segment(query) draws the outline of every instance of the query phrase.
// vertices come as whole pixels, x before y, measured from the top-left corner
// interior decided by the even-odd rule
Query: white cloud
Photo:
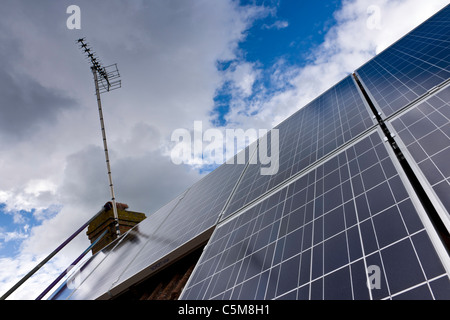
[[[246,98],[250,96],[253,92],[253,88],[256,78],[259,76],[260,72],[255,65],[256,64],[246,62],[238,61],[240,62],[235,61],[224,73],[223,78],[223,82],[228,82],[231,84],[231,88],[228,90],[231,90],[233,95],[241,98]]]
[[[30,180],[27,184],[24,190],[24,192],[32,195],[36,197],[37,197],[43,193],[48,192],[55,194],[57,186],[52,182],[47,180],[41,179],[38,180]]]
[[[288,21],[280,20],[278,20],[274,22],[275,23],[269,25],[265,24],[261,27],[264,29],[274,29],[278,30],[283,29],[288,27],[289,25]]]
[[[22,239],[26,239],[28,236],[28,234],[27,233],[23,233],[19,231],[14,231],[12,232],[0,232],[0,239],[4,241],[5,242],[13,241]]]

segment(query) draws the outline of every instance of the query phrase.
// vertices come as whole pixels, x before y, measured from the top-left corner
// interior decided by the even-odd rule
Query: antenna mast
[[[121,88],[121,84],[120,75],[116,64],[108,65],[110,66],[103,67],[94,53],[85,41],[85,37],[77,40],[80,45],[80,49],[85,53],[91,64],[91,70],[93,74],[99,114],[101,128],[108,176],[111,196],[112,206],[115,223],[116,235],[120,237],[119,222],[116,203],[111,171],[108,148],[107,144],[105,127],[100,95],[102,93]]]

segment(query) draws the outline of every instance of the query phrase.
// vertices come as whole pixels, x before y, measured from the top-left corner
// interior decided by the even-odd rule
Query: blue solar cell
[[[425,281],[425,276],[421,268],[420,262],[417,258],[414,247],[409,239],[405,239],[386,248],[381,251],[383,261],[383,265],[386,273],[389,289],[392,293],[396,293],[402,291]],[[403,263],[399,263],[400,260]]]
[[[352,287],[351,274],[350,267],[345,267],[341,269],[324,277],[324,300],[353,300],[353,291]]]
[[[450,300],[450,290],[448,290],[448,286],[450,285],[450,281],[449,277],[445,276],[443,276],[429,283],[432,290],[434,298],[440,300]]]

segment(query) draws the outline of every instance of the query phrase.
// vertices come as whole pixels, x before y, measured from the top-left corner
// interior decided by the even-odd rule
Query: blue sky
[[[6,204],[1,202],[0,207],[0,259],[4,257],[13,257],[19,252],[22,241],[26,239],[30,236],[30,232],[33,227],[40,225],[46,219],[50,218],[56,214],[59,208],[51,208],[43,210],[38,216],[36,213],[36,209],[11,211],[6,210]]]
[[[0,222],[2,233],[2,237],[0,240],[2,245],[0,248],[0,257],[4,257],[13,256],[19,251],[21,241],[28,236],[28,231],[30,226],[39,224],[33,217],[33,210],[27,212],[22,210],[17,213],[22,216],[26,216],[26,218],[22,218],[21,221],[17,221],[14,217],[14,215],[4,211],[6,204],[0,204]]]
[[[245,41],[240,44],[240,48],[244,51],[245,59],[249,61],[261,63],[265,68],[269,68],[281,58],[284,58],[288,63],[302,65],[306,64],[308,55],[312,48],[323,42],[323,38],[327,31],[335,22],[332,14],[340,8],[340,1],[336,0],[330,1],[298,1],[280,0],[276,6],[273,14],[269,14],[266,18],[256,21],[249,30]],[[257,1],[257,4],[271,3],[268,1]],[[241,1],[242,4],[252,3],[252,1]]]
[[[261,85],[272,93],[283,89],[271,85],[270,76],[273,70],[273,66],[281,62],[286,66],[302,67],[309,63],[312,50],[322,43],[326,33],[336,22],[332,14],[339,9],[341,4],[339,0],[327,1],[291,1],[287,0],[271,1],[239,1],[242,6],[256,4],[270,7],[271,9],[264,17],[255,21],[245,34],[245,40],[239,43],[240,54],[239,58],[256,65],[263,71],[255,86]],[[215,107],[212,113],[214,117],[212,123],[218,126],[226,126],[225,116],[228,112],[231,98],[230,89],[230,82],[226,82],[218,90],[214,99]],[[234,66],[233,61],[218,61],[218,69],[225,71]]]
[[[192,131],[194,121],[202,121],[204,128],[270,129],[447,4],[448,0],[377,0],[313,1],[287,0],[257,1],[245,0],[185,1],[91,1],[18,0],[2,3],[0,26],[0,143],[5,151],[0,157],[0,294],[8,288],[101,208],[110,198],[92,79],[88,65],[74,41],[85,35],[105,64],[117,62],[122,76],[122,88],[102,96],[113,176],[118,201],[127,203],[131,210],[152,213],[196,182],[216,165],[175,165],[170,157],[171,135],[178,127]],[[84,234],[52,265],[55,272],[64,268],[90,244]],[[50,271],[47,277],[32,280],[16,297],[34,298],[42,287],[55,277]],[[76,3],[81,9],[81,30],[69,30],[66,25],[68,6]],[[376,8],[381,15],[373,17],[368,8]]]

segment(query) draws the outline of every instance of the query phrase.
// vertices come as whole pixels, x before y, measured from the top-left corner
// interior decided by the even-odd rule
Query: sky
[[[448,4],[448,0],[337,0],[326,1],[272,0],[157,0],[59,1],[3,0],[1,4],[0,35],[0,182],[0,295],[5,292],[80,226],[100,210],[110,197],[92,74],[87,60],[76,44],[78,38],[84,37],[105,65],[117,63],[121,76],[122,88],[101,95],[113,177],[117,201],[129,204],[130,210],[143,212],[149,215],[182,192],[215,167],[200,157],[184,164],[175,164],[171,155],[175,142],[171,134],[181,127],[193,133],[194,121],[201,121],[203,130],[214,129],[270,129],[333,85]],[[11,299],[33,299],[90,244],[84,232],[12,295]],[[67,28],[72,13],[65,12],[71,4],[80,7],[80,29]]]

